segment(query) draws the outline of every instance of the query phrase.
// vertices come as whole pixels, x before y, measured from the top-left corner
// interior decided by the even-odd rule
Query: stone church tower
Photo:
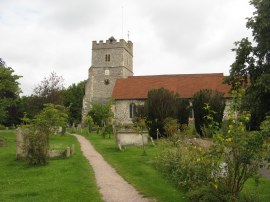
[[[124,39],[120,39],[120,41],[117,41],[112,37],[105,41],[107,42],[99,41],[100,42],[92,41],[92,64],[89,69],[88,78],[85,88],[85,94],[83,102],[83,106],[82,117],[84,118],[90,110],[90,102],[99,102],[103,103],[111,99],[112,94],[115,83],[118,78],[126,78],[129,76],[133,76],[133,43],[130,41],[126,42]]]

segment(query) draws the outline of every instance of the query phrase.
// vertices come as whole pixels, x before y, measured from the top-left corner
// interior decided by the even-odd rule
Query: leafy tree
[[[266,115],[270,113],[270,30],[270,0],[251,0],[250,3],[256,9],[252,17],[248,18],[246,26],[247,28],[252,30],[253,40],[251,41],[247,38],[243,38],[242,40],[235,43],[236,47],[234,50],[236,54],[235,62],[231,65],[230,76],[226,80],[226,82],[232,85],[232,90],[236,89],[242,86],[247,87],[244,101],[242,107],[245,110],[250,110],[251,114],[251,118],[249,124],[251,130],[258,129],[260,124],[264,119]]]
[[[64,92],[64,106],[68,108],[69,110],[69,117],[68,121],[70,125],[74,123],[77,124],[81,122],[82,116],[81,118],[82,112],[82,106],[84,93],[85,85],[86,81],[82,81],[77,84],[73,84],[67,88]]]
[[[108,102],[104,104],[100,103],[95,102],[97,103],[92,103],[92,105],[89,114],[92,118],[95,124],[99,126],[100,127],[104,127],[104,125],[108,124],[110,120],[113,116],[113,114],[111,108],[111,104],[112,103]]]
[[[205,104],[209,105],[211,109],[215,112],[213,115],[213,120],[219,124],[220,127],[222,122],[223,117],[223,113],[225,108],[225,100],[223,94],[217,91],[207,90],[209,89],[203,89],[196,93],[193,97],[193,106],[195,122],[195,127],[198,133],[202,136],[206,136],[210,135],[211,136],[210,134],[205,134],[203,128],[208,128],[209,126],[207,118],[208,114],[209,115],[208,111],[205,107]]]
[[[13,117],[13,113],[15,109],[17,101],[19,97],[19,93],[21,92],[18,80],[21,76],[16,75],[15,76],[14,71],[11,67],[7,67],[6,68],[5,63],[1,58],[0,69],[0,124],[9,125],[16,123],[15,117]]]
[[[47,79],[45,76],[41,83],[36,86],[33,91],[34,91],[34,96],[41,98],[41,101],[43,104],[50,103],[58,105],[62,105],[63,103],[63,94],[64,86],[63,84],[64,80],[62,76],[58,76],[55,72],[52,72]]]
[[[169,117],[174,118],[176,118],[176,113],[177,109],[176,108],[177,94],[175,94],[164,88],[159,88],[161,89],[154,89],[148,92],[148,97],[146,102],[145,105],[147,113],[147,120],[148,126],[150,131],[149,132],[152,137],[156,138],[156,130],[158,129],[160,133],[164,136],[164,120]]]
[[[43,109],[45,104],[51,103],[57,105],[63,105],[63,92],[64,88],[63,83],[63,79],[61,76],[57,76],[56,73],[52,72],[48,78],[46,77],[34,88],[33,93],[31,96],[23,96],[20,101],[20,109],[22,113],[26,112],[29,117],[33,118]]]
[[[33,120],[28,119],[24,118],[25,122],[31,122],[27,125],[22,127],[26,129],[24,129],[24,135],[27,141],[25,147],[26,154],[26,158],[29,164],[36,165],[43,165],[49,163],[49,152],[48,154],[49,146],[49,136],[57,132],[60,126],[65,127],[67,120],[67,115],[63,106],[50,104],[46,104],[43,110],[38,114],[37,114]]]

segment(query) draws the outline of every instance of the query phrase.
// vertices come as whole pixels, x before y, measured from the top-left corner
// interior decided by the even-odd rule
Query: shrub
[[[187,190],[191,190],[199,187],[205,184],[209,183],[212,171],[212,162],[210,157],[209,159],[207,155],[207,150],[201,148],[184,142],[185,141],[179,141],[176,147],[168,142],[169,141],[164,141],[159,150],[160,152],[156,159],[156,164],[158,169],[173,182],[178,186]]]
[[[100,127],[102,127],[108,123],[110,119],[113,115],[111,108],[111,104],[112,103],[108,102],[104,104],[100,103],[91,103],[92,106],[91,107],[89,114],[92,118],[94,122],[94,123]]]
[[[208,126],[207,121],[207,119],[205,119],[205,116],[209,115],[207,111],[204,107],[205,107],[205,104],[209,105],[214,112],[213,116],[213,120],[221,126],[222,121],[223,117],[223,113],[225,108],[225,100],[223,94],[217,91],[207,90],[209,89],[203,89],[205,90],[201,90],[194,95],[193,98],[193,106],[195,122],[195,126],[198,133],[204,137],[209,135],[207,133],[206,135],[202,129],[202,128]]]
[[[178,99],[177,102],[177,118],[180,124],[183,125],[187,125],[189,124],[190,108],[191,110],[190,106],[190,103],[188,99]]]
[[[67,115],[63,106],[50,104],[46,104],[43,110],[39,114],[38,113],[32,121],[24,117],[23,121],[29,124],[21,126],[24,128],[23,133],[25,138],[25,142],[24,149],[26,154],[26,158],[29,164],[36,165],[43,165],[49,163],[49,156],[48,152],[49,146],[49,135],[53,134],[58,131],[60,126],[64,127],[67,123]]]
[[[4,125],[0,124],[0,130],[5,130],[6,128]]]
[[[145,105],[147,113],[147,122],[150,132],[149,130],[150,135],[154,138],[156,138],[156,130],[158,129],[161,135],[164,136],[164,120],[169,117],[176,118],[176,105],[177,95],[164,88],[159,88],[161,89],[155,89],[148,92],[148,97],[146,102]]]

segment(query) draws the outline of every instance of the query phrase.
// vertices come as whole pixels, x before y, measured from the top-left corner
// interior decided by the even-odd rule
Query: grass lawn
[[[123,177],[131,184],[140,192],[145,196],[149,198],[154,198],[159,201],[170,202],[176,202],[187,201],[186,197],[184,192],[179,191],[174,185],[169,182],[154,168],[153,163],[153,159],[157,151],[155,147],[151,146],[147,146],[146,150],[147,156],[142,156],[143,150],[139,147],[129,147],[123,151],[119,151],[115,146],[113,137],[110,139],[107,138],[105,139],[93,133],[91,134],[84,134],[86,138],[88,138],[94,146],[98,152],[100,152],[105,159],[109,163],[116,169],[119,174]]]
[[[49,164],[45,166],[29,166],[24,162],[16,160],[16,142],[15,131],[0,131],[0,136],[7,138],[7,146],[4,147],[0,147],[0,201],[21,201],[19,202],[28,201],[26,202],[35,201],[51,201],[49,202],[58,201],[102,201],[96,184],[92,169],[82,154],[78,143],[74,137],[69,135],[65,136],[52,136],[50,142],[55,147],[61,147],[65,148],[68,145],[75,144],[75,155],[68,159],[51,160]]]

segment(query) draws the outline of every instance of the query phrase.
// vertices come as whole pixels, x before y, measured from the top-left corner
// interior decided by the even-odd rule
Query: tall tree
[[[67,88],[64,92],[64,106],[68,108],[69,113],[69,117],[68,120],[69,124],[73,124],[73,123],[77,124],[81,122],[82,106],[84,93],[85,85],[86,81],[82,81],[77,84],[73,84]]]
[[[161,89],[154,89],[148,92],[148,96],[145,105],[147,113],[147,122],[150,129],[149,133],[152,137],[156,137],[156,130],[158,129],[163,136],[164,132],[164,122],[167,117],[176,118],[177,107],[176,106],[177,99],[177,95],[164,88],[159,88]]]
[[[34,96],[40,97],[43,104],[51,103],[53,104],[62,105],[63,103],[63,94],[64,86],[63,84],[64,80],[62,76],[58,76],[55,72],[53,72],[48,76],[50,77],[45,77],[41,82],[41,83],[37,85],[34,89]]]
[[[12,117],[12,115],[16,114],[14,112],[17,101],[19,97],[19,94],[21,91],[18,80],[21,77],[15,74],[14,75],[14,70],[10,67],[5,67],[5,63],[1,58],[0,61],[0,124],[8,125],[15,124],[16,117]]]
[[[33,118],[43,109],[45,104],[49,104],[49,103],[57,105],[63,105],[63,95],[64,87],[63,82],[64,80],[62,76],[58,76],[55,72],[53,72],[48,76],[50,77],[44,77],[40,84],[39,84],[34,88],[33,93],[31,96],[23,96],[20,100],[20,109],[23,113],[25,112],[29,118]]]
[[[206,118],[209,114],[208,115],[209,111],[205,107],[206,105],[210,107],[214,112],[214,114],[212,114],[214,122],[218,122],[220,127],[222,122],[223,117],[223,113],[225,108],[225,101],[223,93],[217,91],[213,91],[208,89],[204,89],[194,94],[193,99],[193,106],[195,122],[195,127],[198,133],[202,136],[211,136],[211,134],[205,134],[205,132],[203,129],[204,127],[208,128],[209,124],[207,119]]]
[[[230,76],[226,80],[226,82],[232,85],[232,90],[244,85],[246,89],[245,101],[242,107],[251,111],[250,129],[259,129],[260,123],[264,120],[266,115],[270,113],[270,11],[270,0],[251,0],[250,3],[256,9],[252,17],[248,18],[246,26],[247,28],[252,30],[253,39],[251,42],[247,37],[235,43],[236,48],[232,50],[236,52],[235,62],[231,65]]]

